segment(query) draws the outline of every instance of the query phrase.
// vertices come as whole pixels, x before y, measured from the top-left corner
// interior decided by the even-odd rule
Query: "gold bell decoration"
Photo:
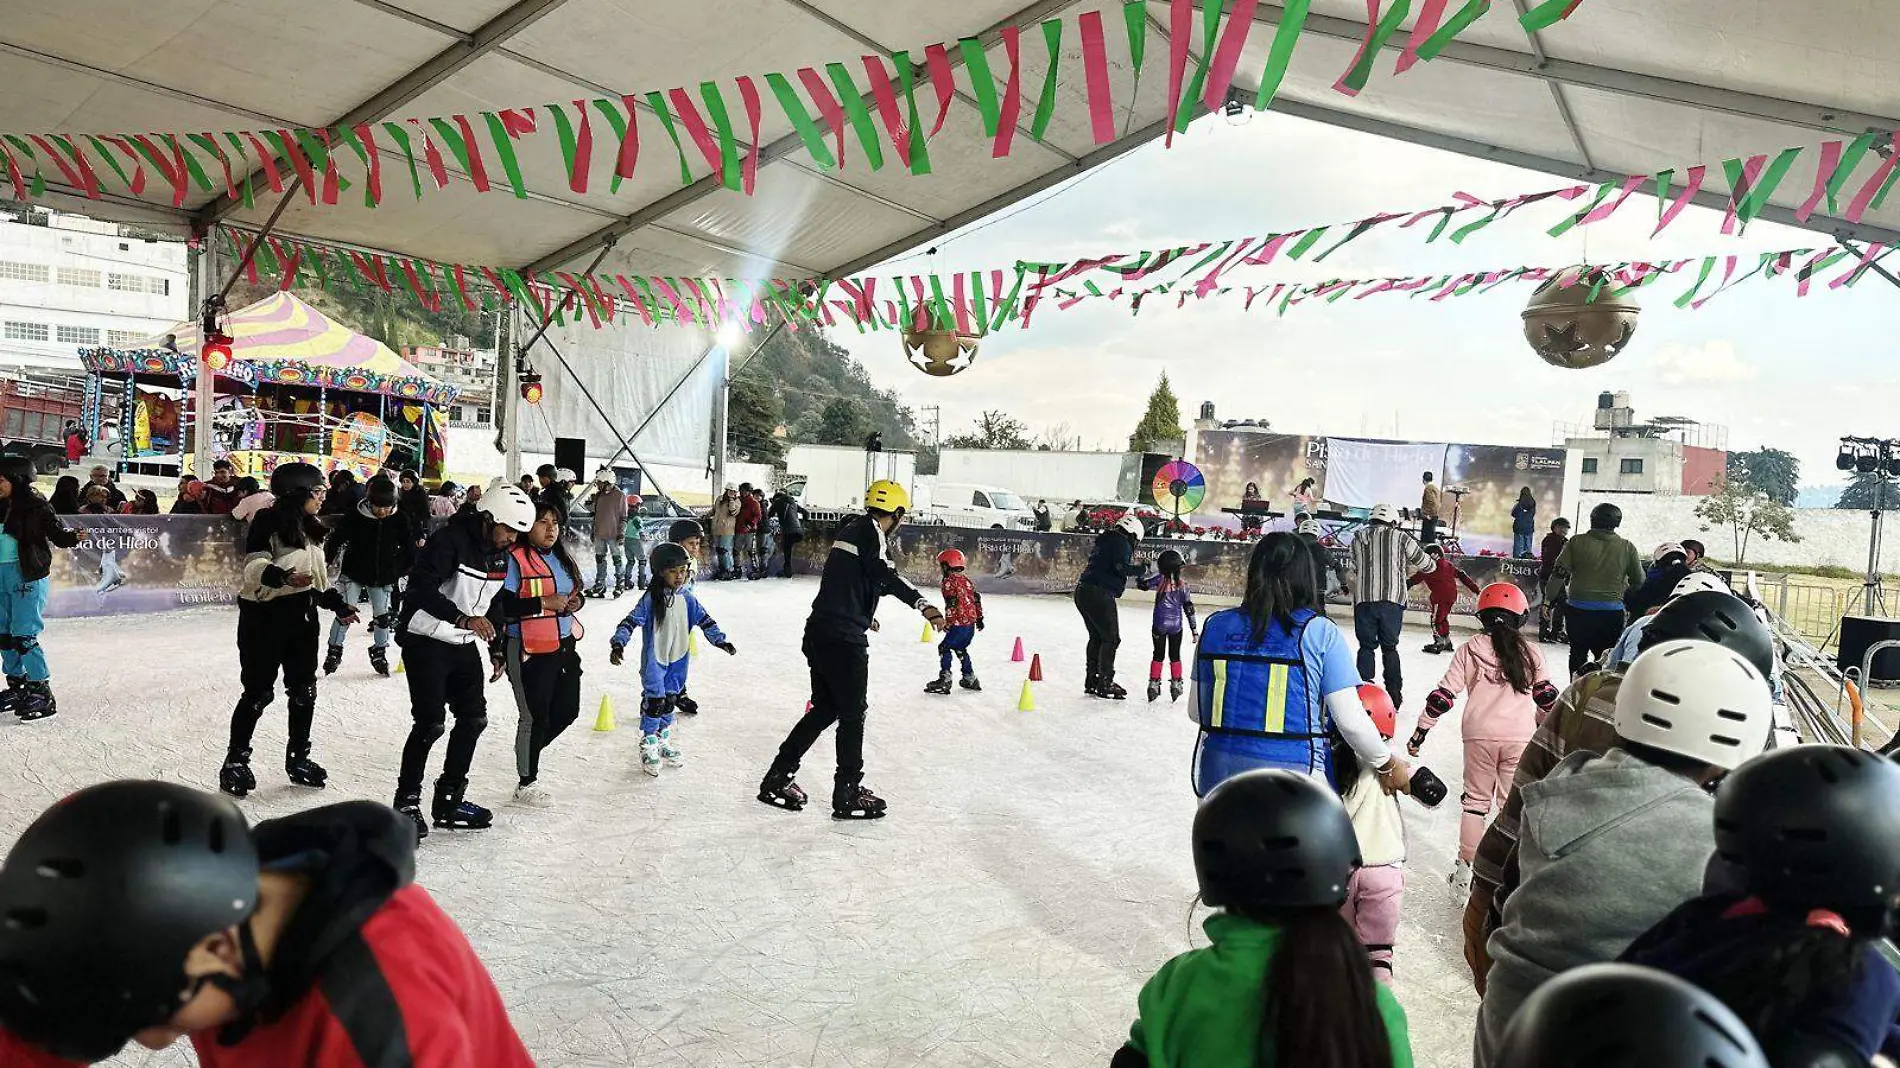
[[[1626,348],[1634,335],[1640,313],[1639,306],[1618,281],[1600,268],[1567,269],[1537,288],[1522,315],[1525,339],[1540,358],[1551,365],[1571,369],[1591,368],[1607,363]]]
[[[941,328],[924,306],[920,305],[912,319],[911,327],[901,335],[907,359],[918,370],[935,377],[950,377],[968,369],[974,363],[982,335],[974,333],[963,333],[951,328]]]

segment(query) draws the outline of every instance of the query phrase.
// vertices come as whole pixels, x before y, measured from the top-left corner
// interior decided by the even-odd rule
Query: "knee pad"
[[[397,622],[397,613],[392,610],[385,613],[374,616],[370,620],[370,626],[375,629],[392,630]]]
[[[314,707],[317,695],[316,684],[312,683],[304,686],[287,687],[287,703],[292,706],[303,707]]]
[[[35,635],[13,635],[12,640],[12,649],[22,655],[26,655],[39,648],[39,643]]]
[[[1441,687],[1433,690],[1426,699],[1427,711],[1436,716],[1442,716],[1453,710],[1455,703],[1455,696],[1448,690]]]
[[[1531,695],[1536,706],[1541,710],[1547,712],[1555,705],[1560,695],[1558,690],[1548,679],[1535,684]]]
[[[441,738],[445,730],[445,723],[440,718],[428,721],[418,720],[412,726],[411,738],[420,738],[432,743]]]
[[[474,732],[480,732],[484,730],[487,724],[485,709],[481,709],[468,714],[456,716],[456,728],[460,730],[465,728]]]
[[[273,702],[274,694],[271,689],[255,690],[247,689],[241,693],[239,704],[240,709],[248,708],[260,715]]]
[[[19,649],[18,640],[13,636],[9,634],[0,634],[0,650],[9,651],[15,651]]]

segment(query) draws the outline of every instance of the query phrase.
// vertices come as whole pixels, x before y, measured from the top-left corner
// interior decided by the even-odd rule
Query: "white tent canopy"
[[[359,201],[314,207],[295,196],[279,226],[289,234],[450,262],[577,270],[613,241],[602,270],[646,274],[791,277],[855,273],[1076,175],[1163,133],[1169,5],[1150,2],[1147,59],[1138,85],[1128,64],[1119,3],[1004,0],[708,0],[690,5],[581,0],[7,0],[0,30],[0,129],[21,132],[194,131],[342,125],[609,96],[844,61],[868,89],[858,57],[982,34],[995,72],[1006,69],[996,28],[1103,10],[1120,140],[1099,147],[1092,139],[1076,33],[1066,33],[1060,103],[1042,144],[1021,133],[1010,156],[996,161],[966,92],[929,148],[934,174],[912,177],[894,159],[873,174],[850,146],[845,169],[821,173],[767,96],[756,196],[724,189],[689,149],[695,182],[681,187],[672,145],[647,139],[638,175],[612,194],[601,179],[584,196],[570,191],[555,138],[543,134],[520,142],[529,198],[501,189],[478,195],[464,179],[413,200],[386,152],[384,180],[402,184],[374,211]],[[1586,0],[1569,20],[1530,38],[1515,19],[1525,0],[1500,1],[1435,60],[1393,77],[1388,50],[1363,94],[1348,98],[1331,88],[1366,32],[1360,0],[1317,0],[1275,108],[1293,115],[1568,176],[1600,180],[1817,143],[1900,126],[1900,87],[1891,42],[1900,39],[1900,4],[1821,0],[1795,5],[1702,0]],[[180,210],[162,181],[136,197],[119,186],[102,201],[54,194],[53,207],[142,222],[262,224],[278,198],[266,195],[252,210],[195,190]],[[1856,225],[1816,212],[1808,225],[1838,236],[1900,244],[1900,196]],[[1250,96],[1281,8],[1260,3],[1235,87]],[[1815,153],[1805,153],[1763,216],[1786,222],[1813,186]],[[1024,35],[1024,128],[1041,78],[1041,39]],[[611,170],[613,139],[596,136],[595,175]],[[1712,166],[1704,201],[1727,199],[1722,168]],[[1449,190],[1419,189],[1419,205],[1440,203]]]

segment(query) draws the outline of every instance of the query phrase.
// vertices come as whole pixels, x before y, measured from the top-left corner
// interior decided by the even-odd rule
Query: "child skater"
[[[1451,563],[1438,543],[1427,543],[1423,547],[1435,566],[1410,577],[1408,585],[1425,585],[1428,589],[1432,614],[1433,639],[1422,651],[1435,654],[1452,651],[1449,618],[1457,599],[1457,587],[1460,582],[1474,594],[1480,593],[1480,588],[1470,576]]]
[[[953,654],[961,661],[961,688],[973,691],[982,690],[968,650],[976,633],[985,627],[980,595],[965,573],[967,559],[959,549],[948,549],[937,555],[942,577],[940,589],[945,603],[946,630],[938,648],[940,659],[940,676],[924,688],[927,693],[948,695],[951,691],[951,666]]]
[[[1170,665],[1170,699],[1178,701],[1184,691],[1183,670],[1181,656],[1183,625],[1199,641],[1195,609],[1190,593],[1182,580],[1184,559],[1178,550],[1169,549],[1159,553],[1156,576],[1138,579],[1138,588],[1156,593],[1152,621],[1153,650],[1147,693],[1149,702],[1157,701],[1160,691],[1164,657]]]
[[[1363,864],[1351,876],[1342,913],[1364,946],[1376,980],[1386,984],[1393,982],[1393,958],[1405,883],[1403,864],[1405,857],[1404,831],[1397,796],[1384,792],[1373,772],[1341,738],[1332,746],[1335,788],[1346,808],[1358,842]],[[1357,692],[1381,737],[1389,741],[1395,735],[1397,712],[1388,694],[1374,683],[1360,684]]]
[[[1193,854],[1203,903],[1219,911],[1204,923],[1212,944],[1169,960],[1139,993],[1139,1015],[1110,1068],[1205,1068],[1242,1065],[1323,1066],[1330,1068],[1411,1068],[1405,1014],[1387,987],[1375,981],[1363,947],[1340,911],[1361,855],[1352,824],[1338,798],[1313,778],[1283,769],[1262,769],[1229,777],[1208,793],[1193,819]]]
[[[1522,751],[1557,698],[1538,646],[1524,637],[1520,629],[1530,610],[1526,597],[1514,584],[1493,582],[1480,593],[1477,614],[1483,629],[1459,647],[1439,685],[1430,695],[1406,750],[1416,757],[1429,731],[1453,708],[1458,694],[1467,694],[1461,727],[1464,750],[1462,809],[1459,852],[1449,881],[1461,891],[1470,886],[1472,860],[1494,804],[1501,807],[1511,788]]]
[[[737,650],[687,587],[693,567],[685,548],[670,542],[655,547],[650,556],[651,580],[647,591],[616,630],[611,641],[611,664],[620,665],[635,628],[643,629],[643,645],[640,656],[642,683],[642,768],[648,775],[659,776],[662,764],[679,768],[683,763],[682,752],[673,744],[672,729],[677,700],[687,684],[690,629],[703,628],[714,646],[733,656]]]

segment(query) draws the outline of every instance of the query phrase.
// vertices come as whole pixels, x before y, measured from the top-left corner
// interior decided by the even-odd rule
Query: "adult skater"
[[[1279,531],[1262,537],[1250,555],[1245,597],[1240,607],[1212,613],[1204,620],[1194,662],[1194,691],[1188,712],[1202,730],[1195,757],[1194,787],[1199,797],[1241,771],[1279,767],[1330,782],[1332,737],[1337,733],[1388,791],[1402,790],[1411,777],[1408,766],[1389,750],[1359,697],[1360,681],[1341,630],[1320,612],[1316,578],[1307,546],[1295,535]]]
[[[597,598],[607,598],[610,579],[614,584],[614,596],[622,592],[619,576],[626,570],[627,562],[623,555],[623,532],[628,523],[628,508],[627,497],[616,484],[612,470],[603,464],[597,471],[587,504],[591,509],[593,517],[592,540],[595,562],[594,582],[587,595]]]
[[[1620,507],[1604,502],[1591,510],[1589,530],[1567,541],[1554,566],[1568,575],[1565,615],[1570,641],[1568,664],[1572,677],[1580,673],[1588,660],[1612,650],[1625,626],[1625,596],[1642,586],[1647,577],[1636,546],[1616,533],[1623,519]]]
[[[518,534],[531,529],[537,516],[536,505],[518,487],[502,486],[483,496],[477,513],[455,516],[428,539],[412,570],[398,624],[412,706],[413,726],[403,752],[394,806],[412,820],[419,840],[430,830],[420,811],[421,783],[433,744],[442,734],[448,712],[456,717],[441,775],[436,781],[431,817],[437,828],[482,829],[492,825],[492,812],[465,800],[468,773],[479,738],[486,725],[484,660],[476,642],[493,642],[496,630],[486,616],[507,575],[507,552]]]
[[[1134,551],[1144,533],[1140,521],[1132,513],[1124,515],[1097,537],[1089,560],[1079,578],[1072,599],[1087,628],[1088,640],[1085,652],[1085,695],[1112,700],[1126,700],[1127,690],[1113,681],[1120,639],[1117,600],[1125,592],[1128,578],[1144,575],[1147,564],[1134,562]]]
[[[578,565],[562,541],[562,517],[556,507],[544,501],[536,506],[535,522],[509,552],[502,594],[494,599],[493,620],[498,629],[498,640],[490,647],[496,676],[507,673],[519,712],[515,748],[519,782],[512,799],[519,804],[543,806],[553,803],[549,792],[537,784],[540,757],[545,748],[579,717],[582,669],[577,649],[577,615],[584,603]]]
[[[253,736],[259,719],[272,700],[281,670],[288,711],[288,742],[284,768],[293,785],[324,788],[328,772],[310,758],[320,635],[319,607],[333,612],[344,627],[357,621],[354,604],[331,587],[323,548],[326,531],[316,517],[326,497],[322,472],[312,464],[294,463],[277,467],[270,478],[275,504],[255,515],[246,533],[244,571],[239,593],[237,634],[242,692],[231,719],[227,752],[220,773],[220,790],[240,799],[258,787],[250,762]]]
[[[945,629],[945,617],[902,578],[886,559],[887,538],[899,527],[909,506],[909,494],[900,483],[881,479],[866,488],[864,513],[847,518],[837,530],[804,633],[803,648],[811,675],[811,705],[784,741],[758,792],[759,801],[790,810],[802,809],[808,796],[793,780],[802,758],[827,727],[837,723],[837,764],[833,795],[833,817],[840,819],[872,819],[884,816],[887,804],[862,785],[864,724],[868,705],[868,631],[876,626],[874,611],[880,597],[889,595],[915,608],[939,631]]]
[[[1402,667],[1397,645],[1402,633],[1409,577],[1432,568],[1436,565],[1416,540],[1398,527],[1398,511],[1387,503],[1374,506],[1369,522],[1354,538],[1350,552],[1355,632],[1358,643],[1357,667],[1364,682],[1378,681],[1375,656],[1383,656],[1383,685],[1396,707],[1402,708]]]
[[[401,510],[397,486],[387,477],[379,474],[368,481],[364,500],[354,512],[338,517],[324,545],[331,562],[340,562],[341,595],[346,604],[360,604],[366,597],[371,611],[372,646],[368,654],[373,671],[382,676],[391,675],[387,654],[396,617],[394,609],[400,582],[406,577],[415,560],[418,535],[408,515]],[[339,618],[331,629],[322,673],[333,674],[342,665],[348,626]]]
[[[0,695],[0,711],[11,711],[23,721],[41,720],[58,712],[50,684],[50,670],[38,638],[44,627],[43,614],[48,597],[53,547],[74,548],[79,542],[78,534],[64,527],[45,500],[32,488],[33,464],[28,457],[4,454],[0,459],[0,666],[8,682],[6,692]]]
[[[414,470],[402,470],[398,478],[398,509],[409,521],[416,537],[418,548],[425,538],[431,526],[432,510],[431,497]]]
[[[737,487],[728,485],[713,505],[710,514],[710,522],[716,557],[715,567],[712,576],[716,582],[734,577],[738,565],[734,548],[735,534],[740,512]]]
[[[13,1068],[61,1068],[107,1060],[132,1041],[154,1051],[188,1038],[201,1065],[223,1068],[339,1068],[366,1064],[533,1068],[491,978],[461,931],[414,879],[414,842],[399,816],[381,805],[361,801],[330,805],[249,827],[235,803],[173,782],[121,780],[84,788],[51,806],[20,835],[0,868],[0,913],[34,921],[0,924],[0,1063]]]
[[[806,533],[804,508],[782,488],[775,493],[771,503],[770,516],[776,519],[779,525],[779,547],[783,556],[783,563],[780,578],[791,578],[793,573],[793,558],[797,544],[803,540]]]

